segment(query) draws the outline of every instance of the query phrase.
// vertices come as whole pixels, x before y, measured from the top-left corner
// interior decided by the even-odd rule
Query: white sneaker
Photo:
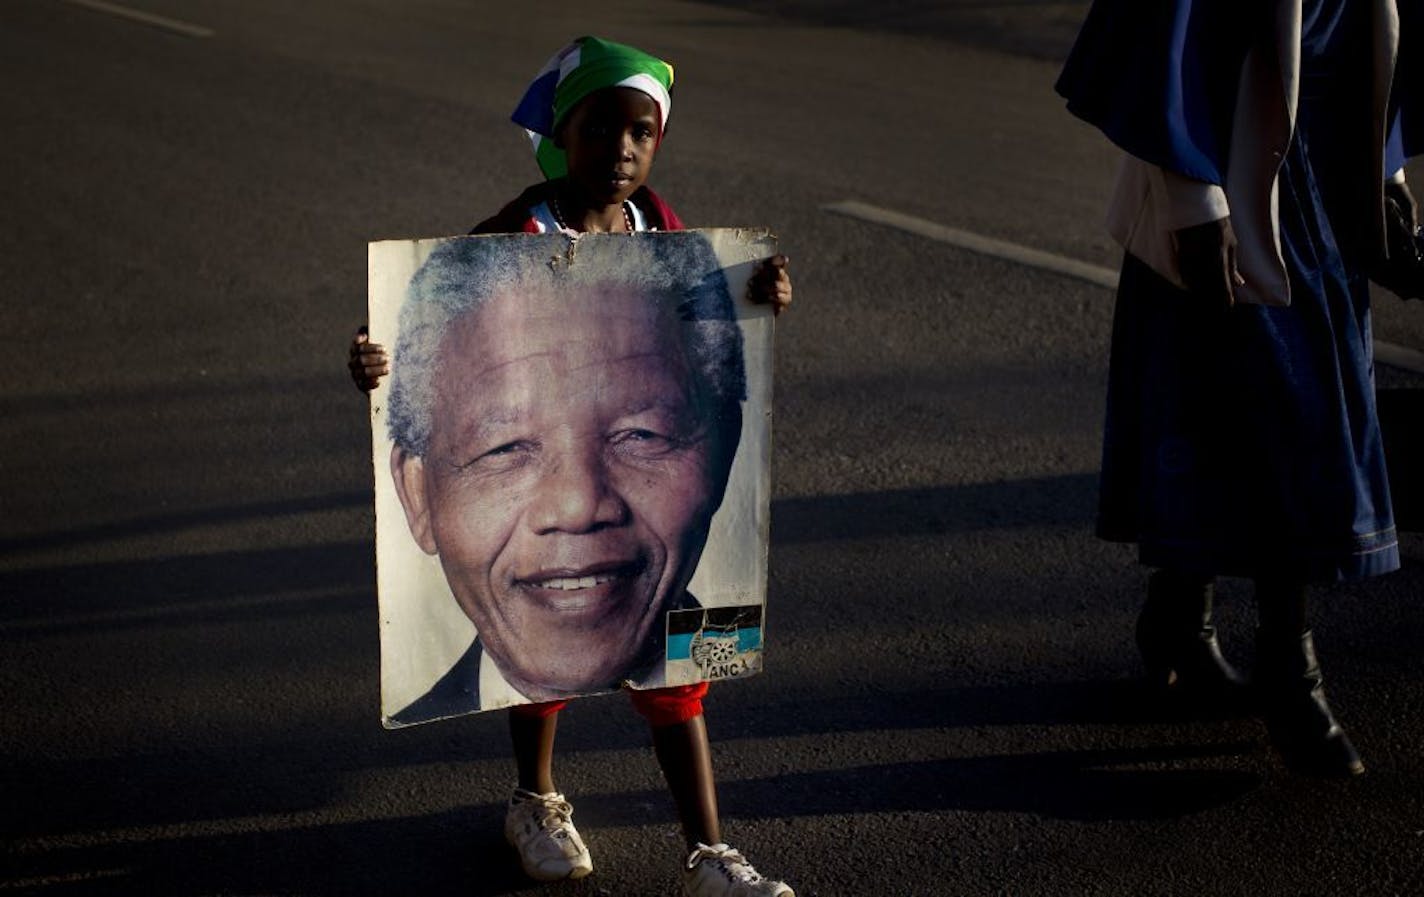
[[[766,879],[752,867],[739,852],[725,844],[707,845],[699,843],[687,859],[682,874],[683,891],[686,897],[795,897],[793,889],[783,882]]]
[[[510,800],[505,821],[505,839],[518,851],[523,869],[530,878],[540,881],[552,881],[583,878],[593,870],[590,854],[571,821],[572,807],[560,792],[540,794],[516,788]]]

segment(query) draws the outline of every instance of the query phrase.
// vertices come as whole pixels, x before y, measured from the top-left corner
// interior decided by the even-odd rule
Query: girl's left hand
[[[792,303],[792,286],[788,271],[789,259],[785,254],[777,254],[758,263],[748,282],[747,294],[750,301],[759,304],[772,304],[774,314],[778,315]]]

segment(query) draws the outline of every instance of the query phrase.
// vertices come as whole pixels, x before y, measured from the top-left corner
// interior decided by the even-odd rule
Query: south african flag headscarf
[[[534,146],[537,161],[546,178],[553,179],[567,174],[566,154],[553,143],[555,127],[577,103],[592,92],[609,87],[631,87],[647,93],[657,105],[660,116],[659,140],[670,113],[673,67],[668,63],[633,47],[585,35],[577,39],[554,55],[535,77],[511,117],[514,122],[525,128]]]

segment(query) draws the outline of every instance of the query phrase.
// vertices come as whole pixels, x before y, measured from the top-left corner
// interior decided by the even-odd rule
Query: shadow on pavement
[[[0,607],[0,631],[11,637],[96,626],[119,627],[220,618],[235,621],[349,606],[351,594],[374,588],[373,546],[365,542],[345,542],[313,547],[264,549],[178,557],[36,567],[0,572],[0,593],[9,597]],[[987,483],[778,500],[773,503],[773,544],[794,544],[1017,527],[1082,525],[1091,520],[1097,479],[1091,473]],[[193,527],[361,505],[369,499],[353,494],[338,494],[146,518],[67,531],[16,537],[0,542],[0,558],[7,552],[75,547],[122,537],[159,535]],[[259,608],[235,599],[305,592],[324,592],[286,601],[263,601]]]
[[[484,805],[435,814],[283,828],[266,825],[259,831],[181,837],[165,830],[135,835],[122,844],[34,849],[10,859],[6,888],[45,883],[44,894],[299,894],[355,895],[400,893],[484,897],[536,889],[518,874],[513,856],[501,839],[503,806]],[[719,787],[724,807],[775,807],[776,818],[890,812],[1010,811],[1073,820],[1155,820],[1187,815],[1231,803],[1259,786],[1261,780],[1247,772],[1202,769],[1134,770],[1136,764],[1219,756],[1250,749],[1243,744],[1075,751],[882,764],[847,769],[726,782]],[[665,792],[580,795],[579,814],[589,828],[645,825],[645,804],[667,802]],[[596,894],[596,879],[538,888],[548,894]]]
[[[10,639],[97,628],[116,629],[172,623],[269,620],[276,616],[305,615],[321,608],[350,609],[353,592],[370,596],[374,588],[373,550],[367,543],[353,542],[301,548],[280,548],[15,570],[0,573],[0,592],[9,597],[0,607],[0,632]]]
[[[515,893],[526,887],[500,837],[503,806],[485,804],[432,813],[338,822],[341,793],[362,771],[432,764],[458,765],[503,752],[504,745],[487,718],[485,728],[433,725],[407,739],[370,729],[338,732],[329,740],[308,733],[295,743],[197,747],[164,755],[134,754],[80,761],[13,764],[6,770],[8,866],[0,885],[13,889],[53,878],[45,894],[386,894],[397,882],[402,893],[488,895]],[[1177,735],[1147,733],[1139,746],[1049,750],[1030,753],[899,761],[720,782],[719,790],[726,818],[767,818],[907,812],[1011,812],[1072,820],[1158,820],[1193,814],[1236,801],[1262,784],[1258,776],[1245,770],[1210,768],[1216,759],[1261,751],[1255,742],[1151,743]],[[713,715],[714,742],[728,742],[725,723],[741,719],[747,737],[761,741],[806,734],[830,737],[861,729],[884,731],[1023,723],[1054,725],[1151,717],[1130,683],[1072,683],[892,695],[866,702],[798,701],[799,714],[774,704],[746,714]],[[590,829],[647,826],[649,812],[674,819],[666,791],[652,789],[579,795],[579,815]],[[645,733],[630,720],[609,722],[606,714],[583,714],[562,744],[562,750],[644,748]],[[597,894],[585,883],[564,883],[548,894]],[[391,805],[425,799],[392,784]],[[927,714],[909,712],[912,705],[942,709]]]
[[[519,874],[517,861],[500,836],[504,808],[486,806],[438,814],[216,835],[180,836],[160,833],[115,845],[65,847],[11,857],[0,890],[51,895],[127,895],[147,897],[158,895],[265,895],[296,894],[347,897],[410,894],[479,897],[537,891],[552,894],[593,894],[593,889],[539,888]]]

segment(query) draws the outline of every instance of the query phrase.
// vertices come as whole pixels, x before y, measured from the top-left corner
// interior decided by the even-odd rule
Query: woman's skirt
[[[1343,259],[1326,211],[1304,120],[1280,173],[1280,226],[1293,303],[1288,307],[1239,305],[1229,310],[1217,309],[1177,288],[1130,255],[1124,262],[1113,326],[1098,528],[1103,538],[1137,543],[1143,564],[1205,574],[1319,581],[1353,580],[1398,569],[1399,557],[1374,393],[1369,293],[1362,267]]]

